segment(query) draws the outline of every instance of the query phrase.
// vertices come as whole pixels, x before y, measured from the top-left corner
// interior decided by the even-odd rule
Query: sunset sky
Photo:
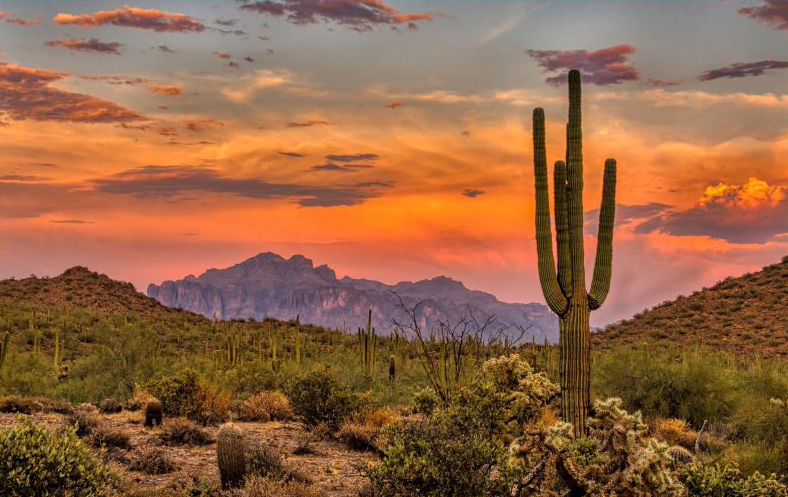
[[[394,282],[446,275],[511,302],[543,302],[536,271],[531,115],[534,106],[546,108],[549,162],[563,157],[567,107],[565,73],[572,67],[583,72],[586,248],[590,276],[595,246],[595,212],[601,197],[602,167],[607,156],[618,159],[618,187],[612,288],[606,304],[591,316],[595,326],[628,317],[645,307],[779,260],[788,248],[788,1],[429,1],[327,0],[70,2],[72,1],[1,1],[0,32],[0,277],[56,274],[80,264],[138,286],[232,265],[262,251],[305,255],[346,275]]]

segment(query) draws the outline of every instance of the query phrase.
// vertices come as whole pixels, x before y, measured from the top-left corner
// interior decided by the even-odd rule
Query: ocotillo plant
[[[605,163],[602,200],[600,212],[598,239],[594,272],[590,291],[586,291],[583,236],[583,170],[581,116],[581,80],[579,71],[573,70],[568,74],[569,90],[569,120],[567,128],[566,161],[555,161],[554,185],[557,267],[553,255],[548,189],[544,110],[537,107],[533,112],[534,163],[536,198],[536,235],[539,279],[545,299],[551,310],[559,316],[560,382],[562,394],[562,418],[573,425],[575,436],[585,436],[590,398],[590,311],[600,307],[608,294],[611,279],[612,245],[615,203],[616,161],[608,158]]]
[[[372,309],[369,309],[368,316],[368,320],[366,330],[359,328],[358,333],[361,361],[364,368],[364,373],[367,378],[371,378],[374,376],[376,355],[376,334],[375,329],[372,325]]]

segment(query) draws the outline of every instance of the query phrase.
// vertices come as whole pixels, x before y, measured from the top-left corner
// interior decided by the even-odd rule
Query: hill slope
[[[210,317],[224,319],[272,317],[278,319],[292,319],[299,313],[302,322],[335,328],[353,329],[365,323],[368,309],[373,309],[374,325],[383,333],[390,332],[394,318],[401,323],[407,317],[397,306],[397,293],[409,308],[420,302],[419,315],[421,328],[434,328],[439,320],[455,324],[471,310],[476,318],[482,321],[488,316],[496,316],[495,328],[509,327],[513,334],[519,334],[513,326],[529,327],[526,338],[533,336],[540,341],[545,337],[550,341],[557,341],[557,318],[542,304],[503,303],[491,294],[466,288],[461,282],[442,276],[426,280],[388,285],[375,281],[345,277],[338,280],[333,270],[325,265],[314,267],[310,259],[296,254],[288,260],[271,252],[260,254],[234,266],[224,269],[210,269],[198,277],[190,276],[178,281],[166,281],[159,285],[150,284],[147,294],[168,306],[186,309]]]
[[[106,313],[124,313],[150,317],[158,317],[184,312],[179,310],[168,308],[157,301],[137,291],[131,283],[114,280],[103,274],[98,273],[81,266],[75,266],[52,278],[45,277],[39,278],[32,276],[28,278],[0,280],[0,298],[18,301],[30,301],[38,304],[78,308]]]
[[[597,346],[632,345],[647,343],[659,343],[673,347],[700,344],[733,352],[739,355],[788,356],[788,256],[780,262],[737,278],[729,277],[709,288],[660,304],[629,319],[608,326],[602,331],[593,335],[593,339]]]

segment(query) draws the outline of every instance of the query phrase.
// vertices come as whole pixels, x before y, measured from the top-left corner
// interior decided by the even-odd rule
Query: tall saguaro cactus
[[[598,238],[595,266],[590,291],[586,290],[583,235],[583,175],[581,109],[581,80],[579,71],[573,70],[568,74],[569,90],[569,120],[567,128],[566,161],[555,161],[554,186],[557,266],[553,256],[552,235],[548,189],[544,112],[542,108],[535,108],[533,114],[534,165],[536,194],[536,234],[539,278],[545,299],[551,310],[559,316],[560,383],[562,394],[562,418],[573,425],[575,436],[585,436],[590,396],[590,312],[600,307],[607,296],[611,279],[612,244],[615,204],[616,160],[608,158],[605,163],[602,200],[600,212]]]

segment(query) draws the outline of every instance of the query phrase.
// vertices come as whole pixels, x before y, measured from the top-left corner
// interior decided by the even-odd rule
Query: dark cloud
[[[303,122],[291,122],[287,123],[286,127],[308,127],[320,125],[326,125],[330,124],[326,121],[320,120],[311,120]]]
[[[270,15],[274,17],[282,17],[297,25],[305,25],[323,23],[335,23],[360,32],[369,31],[376,27],[385,25],[394,26],[404,24],[410,29],[417,29],[416,21],[428,21],[444,14],[438,12],[416,13],[402,13],[382,0],[264,0],[242,3],[241,9]]]
[[[253,63],[254,61],[254,59],[250,56],[247,55],[247,56],[242,59],[246,61],[246,62]]]
[[[271,41],[269,37],[267,36],[258,36],[258,39],[262,41]]]
[[[650,203],[632,205],[622,204],[616,204],[615,213],[615,226],[619,226],[627,224],[635,220],[640,220],[649,219],[657,215],[667,212],[672,206],[666,204],[655,202]],[[598,226],[599,208],[587,211],[584,213],[584,232],[589,233],[596,234]]]
[[[215,28],[211,28],[212,31],[218,33],[222,35],[244,36],[248,34],[246,31],[239,29],[229,29]]]
[[[348,172],[357,171],[357,170],[374,168],[374,166],[367,164],[343,164],[328,163],[312,166],[310,169],[314,171],[325,171]]]
[[[135,7],[125,6],[113,10],[99,11],[89,14],[78,14],[58,13],[52,20],[58,24],[71,24],[86,27],[95,27],[107,24],[116,26],[131,27],[153,30],[157,32],[202,32],[205,28],[202,22],[186,14],[166,12],[154,9],[146,9]]]
[[[12,24],[20,26],[26,26],[39,25],[40,23],[39,17],[38,13],[34,19],[26,19],[18,17],[15,12],[0,11],[0,20],[4,20],[8,24]]]
[[[76,51],[114,54],[118,55],[124,44],[117,42],[103,42],[94,37],[87,40],[75,38],[67,38],[48,41],[44,44],[51,47],[62,47]]]
[[[285,156],[298,158],[303,156],[304,158],[305,154],[294,152],[279,151],[278,153]]]
[[[474,198],[478,196],[482,195],[486,192],[485,191],[480,189],[469,188],[467,189],[463,190],[462,195],[470,198]]]
[[[230,19],[226,20],[220,19],[215,19],[214,22],[215,24],[220,25],[226,27],[233,27],[237,25],[238,21],[237,19]]]
[[[193,166],[146,166],[121,172],[107,177],[94,179],[90,182],[94,191],[109,194],[131,195],[140,198],[174,199],[183,194],[199,192],[231,195],[256,199],[270,199],[293,198],[299,204],[306,207],[320,206],[324,207],[359,204],[380,194],[372,187],[381,185],[319,186],[279,183],[271,183],[255,178],[231,178],[222,176],[218,171],[209,168]]]
[[[177,52],[169,47],[170,46],[164,45],[159,45],[155,47],[154,48],[160,52],[164,53],[168,53],[173,54]]]
[[[226,64],[227,66],[232,68],[237,69],[240,67],[238,63],[234,61],[231,61]]]
[[[232,56],[229,52],[223,51],[219,52],[216,52],[216,55],[220,58],[224,59],[228,59],[232,58]]]
[[[160,126],[157,130],[158,134],[162,135],[163,136],[177,136],[178,134],[177,130],[175,127],[171,126]]]
[[[136,77],[129,77],[117,75],[83,75],[79,77],[87,80],[102,81],[112,85],[130,85],[145,84],[149,82],[148,78]]]
[[[392,109],[393,109],[404,106],[405,105],[404,103],[399,101],[394,101],[396,102],[391,102],[385,105],[385,107]]]
[[[763,61],[748,63],[735,63],[729,66],[706,71],[699,76],[700,81],[709,81],[721,78],[736,78],[752,76],[759,76],[763,74],[768,70],[773,69],[783,69],[788,68],[788,61],[765,60]],[[788,4],[788,1],[784,2]]]
[[[785,214],[788,210],[788,188],[771,186],[752,177],[745,185],[726,185],[722,184],[708,188],[696,206],[683,211],[667,212],[655,216],[641,223],[634,228],[636,233],[648,233],[659,231],[678,236],[707,236],[735,243],[765,243],[780,234],[788,232],[788,218]]]
[[[563,51],[551,50],[526,50],[527,54],[535,60],[545,73],[560,73],[546,78],[547,82],[556,85],[566,83],[566,73],[572,69],[580,69],[584,82],[600,85],[607,85],[618,84],[622,82],[640,80],[638,69],[629,64],[628,56],[636,50],[631,45],[623,44],[594,51],[580,50],[567,50]]]
[[[51,87],[50,83],[58,81],[66,77],[68,73],[32,68],[6,63],[0,63],[0,110],[4,111],[9,118],[16,120],[31,120],[92,123],[127,122],[145,120],[143,116],[132,110],[120,106],[112,102],[84,94],[70,92]]]
[[[78,219],[60,219],[56,220],[50,220],[51,223],[62,224],[93,224],[93,221],[90,221]]]
[[[739,13],[746,16],[769,25],[774,29],[783,30],[788,29],[788,1],[784,0],[764,0],[758,5],[739,9]]]
[[[325,156],[326,160],[334,162],[341,162],[345,163],[350,162],[355,162],[360,160],[364,160],[375,161],[380,157],[376,154],[368,153],[360,153],[358,154],[331,154]]]
[[[657,88],[662,88],[666,87],[675,86],[679,84],[678,82],[668,80],[651,78],[647,82],[649,86]]]

